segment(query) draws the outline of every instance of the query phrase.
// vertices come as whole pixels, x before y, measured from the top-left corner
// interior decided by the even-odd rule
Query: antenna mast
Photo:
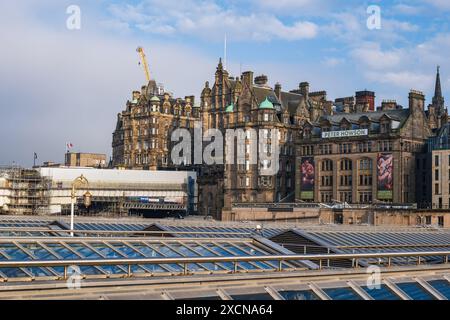
[[[227,36],[225,33],[224,40],[224,69],[227,70]]]

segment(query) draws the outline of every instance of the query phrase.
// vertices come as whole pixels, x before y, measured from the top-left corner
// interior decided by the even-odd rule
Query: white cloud
[[[370,80],[376,82],[394,85],[399,88],[408,89],[413,89],[422,90],[427,87],[431,84],[435,76],[430,72],[426,74],[409,71],[389,72],[376,72],[370,71],[366,73],[366,77]]]
[[[409,22],[401,21],[390,19],[384,19],[382,25],[383,23],[382,28],[386,28],[388,30],[406,32],[414,32],[419,30],[419,26],[416,25]]]
[[[403,51],[399,49],[390,50],[390,51],[387,50],[383,51],[378,43],[366,43],[361,46],[353,50],[351,54],[356,61],[371,69],[378,70],[384,70],[388,68],[395,68],[401,64],[399,63],[404,63],[405,56]]]
[[[434,37],[420,44],[401,48],[393,48],[383,51],[378,43],[367,43],[353,50],[351,54],[365,78],[371,81],[379,83],[388,84],[400,88],[404,88],[408,89],[412,88],[433,93],[436,65],[441,65],[441,74],[450,73],[450,64],[447,57],[447,53],[450,49],[450,34],[439,34]],[[449,90],[444,87],[443,91]]]
[[[269,10],[280,14],[292,16],[301,15],[322,15],[326,13],[331,12],[336,5],[336,3],[332,1],[328,0],[253,0],[255,6],[260,8],[264,10]]]
[[[450,9],[450,1],[446,0],[424,0],[428,3],[431,4],[436,7],[440,9],[444,9],[445,10]]]
[[[317,25],[308,21],[298,20],[290,24],[285,24],[274,15],[265,12],[244,14],[237,10],[223,8],[213,2],[209,3],[200,0],[168,1],[161,3],[156,0],[147,0],[135,5],[110,5],[110,12],[118,21],[125,22],[141,30],[149,33],[166,35],[173,34],[185,34],[199,36],[207,39],[216,40],[218,34],[227,34],[231,40],[244,40],[269,41],[273,39],[293,40],[308,39],[316,37],[318,30]]]
[[[325,66],[330,67],[335,67],[344,63],[344,59],[340,58],[332,57],[326,57],[322,62]]]
[[[156,41],[149,42],[129,35],[121,36],[115,33],[111,36],[94,29],[89,29],[85,23],[80,31],[70,31],[64,28],[64,20],[61,28],[50,28],[31,18],[26,8],[15,11],[16,6],[12,2],[7,6],[1,3],[0,9],[8,9],[8,12],[15,12],[14,16],[0,21],[0,39],[2,43],[2,57],[0,61],[0,94],[2,101],[0,108],[0,119],[9,119],[0,125],[0,136],[10,139],[0,139],[0,150],[8,150],[8,152],[0,152],[0,164],[10,163],[14,160],[23,165],[31,165],[33,152],[38,152],[39,161],[62,161],[65,143],[69,141],[75,144],[75,151],[111,153],[111,137],[115,126],[117,113],[124,109],[126,100],[130,98],[132,90],[140,89],[145,82],[145,76],[138,64],[139,58],[135,50],[138,45],[146,47],[152,76],[158,81],[165,84],[166,89],[181,97],[194,94],[197,98],[205,79],[210,79],[215,69],[216,61],[191,48],[182,45],[163,43]]]
[[[392,11],[395,13],[397,13],[405,15],[416,15],[420,13],[423,9],[422,7],[418,6],[414,6],[402,3],[393,6]]]

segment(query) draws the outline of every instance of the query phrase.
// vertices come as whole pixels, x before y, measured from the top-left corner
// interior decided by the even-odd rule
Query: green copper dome
[[[231,104],[226,107],[225,112],[227,113],[235,111],[234,110],[234,106],[232,102]]]
[[[274,107],[272,103],[268,100],[268,97],[266,97],[266,99],[260,104],[259,109],[273,109]]]
[[[150,101],[155,102],[159,102],[160,100],[157,96],[153,96],[150,100]]]

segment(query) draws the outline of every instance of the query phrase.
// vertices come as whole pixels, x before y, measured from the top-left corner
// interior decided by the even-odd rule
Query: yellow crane
[[[150,80],[150,74],[148,65],[145,53],[144,54],[144,50],[142,47],[138,47],[136,50],[139,54],[141,58],[145,73],[147,81],[147,84]]]

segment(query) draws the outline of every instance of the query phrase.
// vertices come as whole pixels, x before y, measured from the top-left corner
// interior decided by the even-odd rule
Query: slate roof
[[[361,117],[366,117],[372,122],[379,122],[381,117],[385,115],[392,119],[400,122],[400,126],[402,126],[408,118],[410,114],[410,109],[401,109],[399,110],[391,110],[371,112],[351,113],[340,113],[332,115],[326,115],[319,118],[319,121],[325,119],[330,121],[331,123],[336,124],[340,123],[343,118],[347,119],[350,123],[358,123]]]

